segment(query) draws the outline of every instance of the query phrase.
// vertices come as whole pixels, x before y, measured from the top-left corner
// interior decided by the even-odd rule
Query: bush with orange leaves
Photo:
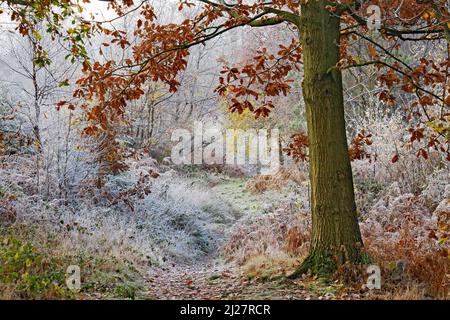
[[[366,247],[374,263],[379,265],[382,269],[383,287],[383,292],[398,292],[414,285],[420,288],[425,296],[437,298],[448,298],[449,290],[450,262],[448,254],[448,245],[437,237],[436,228],[443,228],[448,230],[449,220],[439,221],[431,214],[423,204],[421,197],[409,194],[400,196],[391,200],[391,204],[387,208],[387,212],[374,208],[362,222],[361,227]]]

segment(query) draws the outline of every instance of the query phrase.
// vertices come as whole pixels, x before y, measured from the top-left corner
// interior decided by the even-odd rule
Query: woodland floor
[[[223,299],[244,300],[248,299],[265,300],[296,300],[361,299],[362,294],[343,292],[340,287],[322,283],[316,279],[301,279],[293,281],[284,278],[264,280],[258,279],[251,279],[238,267],[224,262],[216,252],[191,265],[174,265],[163,268],[152,268],[144,278],[147,282],[149,297],[160,300],[185,300],[216,300]],[[241,223],[241,218],[253,214],[267,206],[268,196],[251,194],[245,190],[245,179],[234,179],[215,185],[211,190],[224,200],[232,203],[240,212],[236,220],[230,223],[229,228],[234,224]]]
[[[3,176],[7,190],[0,189],[0,196],[11,200],[18,215],[17,221],[0,230],[0,258],[12,261],[8,268],[17,273],[17,278],[0,278],[0,299],[108,299],[207,300],[230,299],[235,300],[258,299],[306,300],[411,299],[446,298],[447,294],[442,284],[448,277],[448,260],[439,257],[440,251],[431,251],[415,238],[404,236],[409,241],[407,248],[403,237],[397,246],[392,228],[398,214],[417,212],[414,226],[407,224],[407,228],[417,228],[416,234],[426,234],[425,244],[430,242],[426,232],[430,217],[428,209],[422,205],[414,207],[413,196],[402,197],[396,193],[394,198],[387,197],[386,206],[392,203],[390,209],[374,205],[374,200],[368,196],[367,205],[375,208],[366,213],[371,218],[382,223],[388,218],[389,233],[384,228],[372,229],[377,238],[372,237],[370,245],[378,255],[387,251],[390,255],[377,257],[383,271],[383,289],[370,292],[363,279],[365,275],[352,268],[339,274],[344,281],[327,281],[308,276],[293,281],[286,278],[301,262],[308,252],[310,220],[308,186],[303,175],[287,170],[278,172],[271,177],[265,176],[248,177],[233,173],[228,174],[203,171],[163,171],[159,178],[150,182],[151,193],[142,199],[136,199],[135,210],[130,214],[129,207],[86,201],[77,207],[67,207],[37,198],[33,201],[26,195],[34,190],[9,180],[15,173],[12,162],[5,162],[3,172],[13,172]],[[114,190],[134,186],[142,170],[147,171],[154,168],[145,162],[125,175],[113,178],[107,188]],[[82,290],[75,294],[65,289],[65,271],[68,265],[80,265],[83,271]],[[360,182],[356,186],[360,195],[366,195],[367,188]],[[403,269],[405,259],[411,259],[410,274]],[[36,276],[30,279],[19,276],[24,269]],[[58,292],[52,286],[41,289],[41,283],[53,283]],[[374,225],[363,221],[361,227],[370,228]],[[420,278],[412,278],[418,269]]]
[[[150,284],[149,295],[157,299],[185,299],[189,300],[230,299],[305,299],[318,298],[315,294],[307,291],[305,288],[294,283],[274,282],[252,282],[246,279],[236,270],[231,270],[226,268],[203,265],[198,266],[176,267],[164,270],[151,270],[147,278]]]
[[[145,278],[148,283],[148,297],[159,300],[221,300],[225,299],[236,300],[320,300],[343,299],[364,299],[365,294],[355,292],[351,293],[341,286],[330,284],[324,284],[316,279],[301,279],[293,281],[282,278],[278,280],[249,280],[238,268],[228,267],[217,263],[217,261],[212,260],[189,266],[177,266],[161,269],[151,269]]]
[[[247,280],[238,267],[228,266],[218,257],[216,252],[199,261],[190,265],[174,265],[170,267],[150,269],[145,278],[148,282],[149,289],[148,295],[156,299],[185,299],[189,300],[230,299],[306,299],[310,297],[305,289],[293,283],[272,282],[258,282]],[[244,180],[240,179],[223,182],[215,186],[211,190],[225,200],[234,203],[237,210],[241,211],[241,216],[252,214],[263,205],[258,197],[245,192]],[[234,223],[239,223],[239,216],[227,227],[231,228]]]

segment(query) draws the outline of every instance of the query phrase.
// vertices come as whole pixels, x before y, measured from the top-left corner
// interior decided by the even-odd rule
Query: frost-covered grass
[[[152,264],[160,265],[166,262],[191,262],[214,252],[218,242],[223,240],[225,226],[235,220],[230,206],[205,188],[193,184],[173,171],[169,171],[158,178],[149,182],[150,193],[141,199],[133,198],[133,210],[119,202],[97,200],[103,195],[92,189],[89,193],[77,203],[64,204],[58,200],[45,200],[37,196],[29,197],[21,192],[17,193],[17,200],[13,201],[18,221],[27,222],[31,221],[46,224],[51,231],[67,228],[61,246],[65,246],[67,250],[80,247],[118,257],[138,255]],[[140,170],[132,170],[119,176],[110,179],[106,186],[110,199],[124,190],[131,188],[139,178]],[[10,186],[11,190],[20,186]]]

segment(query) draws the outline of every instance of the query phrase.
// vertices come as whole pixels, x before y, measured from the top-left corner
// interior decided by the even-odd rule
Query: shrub
[[[18,298],[38,298],[42,299],[55,298],[67,298],[73,296],[67,289],[65,283],[65,273],[61,268],[61,262],[56,258],[47,256],[41,252],[31,243],[22,241],[13,236],[5,236],[0,239],[0,287],[15,287]]]

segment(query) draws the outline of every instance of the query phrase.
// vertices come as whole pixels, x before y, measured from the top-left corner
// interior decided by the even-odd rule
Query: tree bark
[[[312,227],[312,237],[309,256],[291,277],[296,277],[308,271],[318,274],[324,275],[332,273],[338,266],[346,262],[357,263],[364,261],[361,253],[362,241],[357,218],[352,172],[348,151],[344,113],[343,88],[341,71],[336,66],[340,59],[339,41],[340,37],[340,18],[337,14],[329,12],[326,8],[326,0],[314,0],[302,5],[301,19],[298,27],[303,48],[304,68],[303,92],[306,108],[309,142],[311,193]]]
[[[33,131],[35,138],[35,144],[38,154],[42,152],[42,144],[40,128],[40,116],[41,110],[40,108],[41,92],[38,81],[38,68],[36,64],[37,53],[38,49],[35,41],[30,35],[28,38],[31,46],[32,52],[32,63],[31,78],[33,86],[34,102],[33,100],[34,110],[34,114],[35,116],[33,126]],[[38,170],[38,176],[39,174],[39,168]]]

